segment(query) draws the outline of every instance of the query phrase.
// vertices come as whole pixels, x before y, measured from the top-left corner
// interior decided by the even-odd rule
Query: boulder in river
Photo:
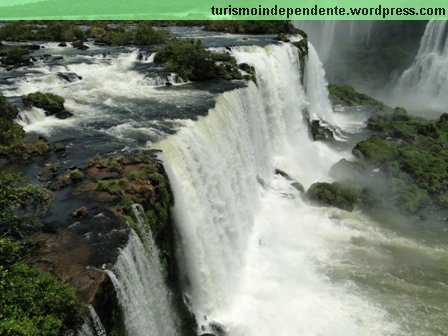
[[[72,47],[76,48],[80,50],[85,50],[89,49],[89,47],[85,45],[83,41],[80,40],[72,42]]]
[[[333,132],[330,128],[326,127],[321,124],[320,120],[312,120],[310,125],[310,129],[313,140],[316,141],[320,140],[323,141],[333,141],[335,140]]]
[[[57,164],[52,164],[48,165],[41,169],[38,175],[39,180],[42,181],[49,181],[54,178],[57,174],[61,167],[60,165],[56,163]]]
[[[59,72],[58,71],[57,76],[67,81],[68,82],[73,82],[78,80],[82,80],[82,77],[76,74],[77,73],[69,72]]]
[[[62,111],[55,114],[54,115],[56,118],[61,119],[66,119],[72,117],[73,115],[72,113],[65,110]]]
[[[47,112],[47,115],[51,115],[64,110],[64,104],[65,100],[61,97],[50,93],[35,92],[22,97],[22,101],[26,108],[30,108],[34,106],[35,107],[43,109]]]
[[[319,203],[319,204],[328,206],[332,206],[348,211],[353,211],[356,201],[357,197],[355,193],[351,190],[337,183],[329,183],[319,182],[314,184],[308,189],[307,194],[308,198]]]

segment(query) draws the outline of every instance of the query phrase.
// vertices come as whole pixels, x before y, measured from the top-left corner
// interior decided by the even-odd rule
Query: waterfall
[[[18,116],[17,121],[21,126],[25,127],[45,120],[46,116],[45,111],[42,109],[33,107],[32,109],[26,110],[21,111]]]
[[[437,21],[429,21],[427,25],[423,36],[420,43],[420,48],[413,64],[400,77],[396,88],[393,94],[397,102],[415,110],[422,109],[424,113],[427,110],[440,110],[445,112],[448,102],[448,21],[443,20]]]
[[[364,43],[368,44],[374,27],[375,21],[340,21],[329,20],[325,21],[294,21],[295,26],[304,30],[308,33],[310,41],[315,45],[321,59],[324,63],[344,48],[346,48],[351,44]]]
[[[111,279],[117,294],[118,300],[123,312],[126,334],[130,336],[172,336],[177,335],[177,318],[171,306],[171,295],[164,282],[164,277],[157,249],[148,224],[144,221],[143,208],[139,205],[133,205],[136,226],[139,236],[135,231],[131,231],[128,243],[120,252],[113,271],[106,271]]]
[[[232,48],[232,52],[238,61],[250,64],[256,68],[257,85],[251,82],[246,87],[222,94],[207,115],[195,121],[186,121],[176,134],[166,138],[155,146],[163,151],[165,165],[175,197],[173,213],[180,237],[179,248],[186,294],[197,319],[200,333],[220,334],[222,328],[230,336],[299,335],[384,335],[394,328],[388,321],[385,313],[349,288],[331,283],[319,268],[337,258],[336,254],[350,239],[350,231],[332,221],[334,210],[314,207],[303,201],[301,194],[286,177],[274,174],[275,168],[280,168],[307,187],[314,182],[328,179],[328,168],[346,154],[332,150],[320,142],[311,142],[303,116],[304,109],[318,109],[310,87],[305,91],[301,83],[297,51],[290,43],[263,47],[249,46]],[[308,73],[311,78],[324,78],[318,73]],[[322,72],[317,66],[308,70]],[[325,92],[325,87],[319,87],[320,92]],[[326,84],[315,82],[316,86]]]
[[[105,330],[100,319],[93,306],[89,304],[88,309],[90,314],[89,318],[85,321],[81,328],[78,332],[78,336],[105,336],[107,335]]]
[[[322,64],[313,45],[309,43],[308,60],[304,73],[304,83],[309,101],[309,111],[311,119],[322,119],[330,123],[333,123],[333,110],[329,99],[329,95],[325,78],[325,72]]]

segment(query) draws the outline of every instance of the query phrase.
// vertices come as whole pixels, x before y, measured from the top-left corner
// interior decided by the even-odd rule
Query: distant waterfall
[[[133,205],[139,235],[131,231],[128,243],[121,251],[113,270],[107,272],[112,281],[118,296],[119,303],[123,311],[126,334],[130,336],[174,336],[178,334],[177,327],[177,318],[171,305],[171,295],[165,284],[157,248],[148,225],[145,221],[142,214],[143,208],[139,205]]]
[[[428,110],[439,110],[446,111],[448,104],[448,20],[429,21],[420,43],[420,48],[412,66],[401,75],[396,88],[393,93],[395,100],[412,109],[420,109],[422,113]]]
[[[331,259],[336,250],[332,248],[332,242],[338,240],[344,230],[333,224],[322,208],[314,208],[303,201],[300,192],[291,185],[292,181],[273,172],[279,167],[307,187],[314,182],[328,179],[328,169],[344,155],[332,150],[324,144],[311,141],[303,115],[304,109],[313,109],[316,101],[308,91],[318,89],[325,99],[325,87],[308,87],[306,93],[300,81],[300,69],[297,51],[290,43],[263,47],[249,46],[232,48],[232,52],[238,61],[248,63],[256,68],[257,84],[249,82],[247,87],[222,94],[217,98],[216,105],[205,117],[199,117],[197,121],[186,121],[177,133],[164,139],[155,146],[163,151],[165,166],[175,198],[173,213],[181,240],[179,246],[185,289],[198,322],[200,334],[220,334],[221,328],[230,336],[311,335],[334,336],[388,335],[387,330],[392,328],[385,319],[382,311],[344,287],[331,283],[319,270],[319,266]],[[320,73],[308,74],[314,78],[323,78]],[[317,65],[309,70],[322,72]],[[323,113],[316,108],[316,115]],[[317,81],[313,85],[325,85]]]
[[[330,20],[326,21],[294,21],[295,26],[304,30],[308,33],[309,39],[314,45],[319,54],[320,58],[324,63],[331,57],[350,44],[355,43],[369,43],[374,25],[374,21],[339,21]]]

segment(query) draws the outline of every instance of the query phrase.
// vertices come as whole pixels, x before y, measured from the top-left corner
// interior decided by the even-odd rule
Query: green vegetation
[[[25,260],[27,255],[24,245],[7,238],[0,238],[0,291],[3,295],[0,295],[0,334],[6,336],[59,336],[69,330],[75,330],[81,322],[82,307],[76,296],[75,291],[71,288],[58,282],[54,277],[26,264]]]
[[[89,161],[90,169],[97,169],[117,172],[119,178],[107,179],[102,179],[97,181],[97,190],[108,193],[117,197],[123,211],[123,217],[141,237],[140,229],[135,224],[136,220],[132,210],[132,206],[135,202],[141,204],[145,210],[144,216],[155,239],[159,249],[163,264],[168,273],[173,274],[174,270],[174,260],[172,236],[169,209],[173,202],[173,198],[167,177],[164,172],[162,165],[156,162],[149,156],[142,153],[136,153],[128,157],[121,156],[104,159],[98,156],[94,157]],[[87,170],[87,180],[89,177],[89,170]]]
[[[0,147],[10,146],[15,144],[22,143],[24,139],[24,132],[22,128],[18,124],[14,122],[15,119],[18,115],[18,110],[16,106],[9,103],[5,97],[0,93]],[[1,148],[0,151],[1,154]]]
[[[315,183],[308,188],[307,194],[308,198],[319,203],[323,205],[333,206],[347,211],[352,211],[356,202],[357,197],[355,193],[350,189],[343,186],[337,183]]]
[[[174,40],[159,50],[155,57],[154,61],[160,63],[164,63],[169,71],[173,71],[185,80],[199,81],[219,78],[230,79],[241,79],[242,77],[238,69],[235,59],[227,53],[218,53],[210,51],[204,46],[200,40]]]
[[[0,28],[0,40],[13,41],[70,41],[81,40],[85,38],[83,31],[74,23],[69,21],[47,21],[36,23],[20,22],[14,22],[7,24]]]
[[[303,84],[303,80],[305,65],[306,58],[307,56],[309,51],[308,40],[306,36],[306,34],[302,34],[303,38],[300,41],[291,43],[295,46],[296,46],[299,52],[299,56],[300,68],[302,69],[301,74],[301,81]]]
[[[95,43],[102,43],[108,45],[120,46],[131,45],[131,44],[140,46],[147,45],[155,45],[163,43],[168,39],[169,35],[168,31],[164,29],[156,29],[153,27],[151,22],[140,22],[134,27],[127,25],[121,24],[113,28],[104,22],[94,22],[86,33],[86,36],[95,39]]]
[[[29,65],[30,61],[28,56],[29,50],[24,47],[18,46],[4,46],[0,48],[0,64],[6,66]]]
[[[98,190],[107,192],[114,195],[123,195],[125,194],[126,182],[124,179],[112,179],[108,180],[102,180],[98,181]]]
[[[358,143],[353,149],[353,154],[360,159],[356,162],[342,160],[332,167],[331,174],[338,179],[342,185],[349,186],[352,190],[356,190],[359,204],[368,208],[374,204],[385,206],[395,206],[408,212],[415,213],[430,205],[437,207],[446,207],[448,196],[448,149],[446,145],[448,141],[448,129],[447,124],[448,114],[443,114],[437,121],[432,121],[410,116],[403,108],[390,109],[386,106],[374,111],[367,124],[367,128],[375,133],[371,137]],[[358,192],[365,188],[369,189],[367,193]],[[375,169],[375,174],[368,173]]]
[[[369,160],[383,165],[393,175],[404,175],[412,179],[419,187],[434,195],[441,195],[448,191],[447,181],[448,177],[448,149],[446,145],[448,138],[448,133],[445,124],[448,114],[444,114],[436,122],[408,116],[400,109],[395,109],[393,115],[378,114],[369,119],[368,128],[375,130],[378,134],[356,146],[354,151],[359,150],[364,156],[367,152]]]
[[[70,179],[74,182],[79,182],[83,180],[84,176],[85,176],[83,172],[78,169],[74,169],[76,170],[71,171],[69,175]]]
[[[309,48],[308,44],[308,40],[306,37],[297,42],[293,42],[293,45],[297,47],[299,51],[301,57],[304,57],[308,55]]]
[[[220,31],[235,34],[281,34],[279,33],[288,34],[305,34],[301,30],[294,27],[290,21],[260,21],[253,20],[249,21],[206,21],[205,30],[210,31]]]
[[[289,40],[287,35],[283,33],[281,33],[276,36],[276,40],[283,42],[290,42],[290,40]]]
[[[35,92],[37,93],[32,93],[22,97],[23,102],[26,108],[30,108],[34,106],[35,107],[43,109],[49,114],[54,114],[60,112],[64,110],[64,104],[65,100],[61,97],[51,93],[47,93]]]
[[[330,96],[334,101],[345,104],[350,106],[359,105],[370,105],[380,107],[384,107],[383,103],[365,94],[355,91],[353,87],[349,85],[341,85],[329,84],[328,88]]]
[[[7,24],[0,28],[0,40],[13,41],[44,41],[67,42],[84,41],[88,38],[94,38],[96,43],[100,43],[117,46],[133,45],[153,45],[165,42],[169,36],[168,31],[164,29],[157,29],[153,28],[152,23],[143,21],[139,22],[134,26],[129,23],[125,24],[110,25],[106,22],[101,21],[87,22],[85,24],[91,26],[84,32],[79,26],[84,22],[78,21],[40,21],[39,23],[29,22],[15,22]]]
[[[46,336],[51,335],[58,336],[69,330],[75,330],[81,322],[82,307],[76,296],[75,291],[69,287],[58,282],[54,277],[28,265],[26,261],[29,255],[26,245],[12,239],[23,239],[25,235],[35,231],[39,226],[36,215],[46,210],[50,205],[53,199],[51,193],[45,189],[28,183],[24,177],[18,174],[1,172],[0,177],[0,293],[0,334],[7,336]]]
[[[377,162],[381,163],[396,159],[398,156],[398,150],[395,146],[380,138],[376,136],[374,136],[369,139],[360,142],[354,147],[353,152],[356,155],[361,156],[365,159],[373,162]]]
[[[18,174],[2,172],[0,176],[0,236],[11,236],[23,238],[26,233],[34,231],[38,225],[35,215],[41,213],[49,207],[53,199],[52,194],[45,189],[35,185],[29,184],[25,178]]]
[[[48,144],[45,139],[41,138],[34,142],[27,142],[25,138],[25,133],[22,127],[15,122],[15,120],[18,115],[18,110],[16,106],[8,102],[6,98],[0,93],[0,159],[6,159],[6,161],[12,161],[19,158],[23,160],[27,160],[36,155],[41,156],[47,153],[49,149]]]

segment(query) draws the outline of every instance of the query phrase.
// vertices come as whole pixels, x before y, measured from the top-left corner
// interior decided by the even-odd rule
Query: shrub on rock
[[[65,110],[64,105],[65,100],[61,97],[54,94],[50,93],[35,92],[22,97],[22,100],[26,108],[37,107],[45,110],[47,115],[52,115],[61,112]]]

